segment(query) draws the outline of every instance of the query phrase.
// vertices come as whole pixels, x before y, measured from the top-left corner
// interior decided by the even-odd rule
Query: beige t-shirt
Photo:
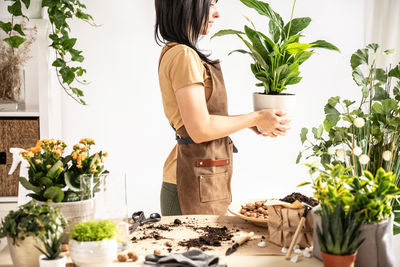
[[[164,112],[170,124],[176,129],[178,129],[184,125],[180,114],[175,95],[176,91],[187,86],[197,83],[204,84],[206,100],[210,97],[212,89],[212,84],[210,75],[195,50],[185,45],[178,44],[167,51],[162,58],[159,69],[159,81],[162,97]],[[176,184],[176,175],[177,147],[175,146],[169,155],[164,165],[163,172],[163,181],[166,182]]]

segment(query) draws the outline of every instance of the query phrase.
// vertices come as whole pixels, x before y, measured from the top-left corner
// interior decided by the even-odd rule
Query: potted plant
[[[8,110],[15,111],[24,107],[25,87],[24,65],[30,58],[30,48],[35,39],[35,29],[28,32],[25,28],[23,18],[27,17],[22,12],[22,7],[24,5],[27,9],[30,5],[30,1],[22,1],[22,5],[20,0],[10,0],[11,4],[8,8],[8,12],[12,15],[10,21],[0,21],[0,28],[3,32],[0,32],[0,55],[0,111],[4,111]]]
[[[39,261],[40,251],[34,248],[36,246],[43,250],[44,248],[39,239],[49,231],[53,231],[55,226],[65,226],[65,221],[59,211],[46,204],[38,205],[34,200],[21,206],[15,211],[10,211],[8,215],[2,220],[0,228],[0,237],[7,237],[10,253],[14,266],[25,267],[32,267],[39,266]]]
[[[322,220],[322,231],[319,225],[317,226],[318,240],[321,248],[323,261],[325,267],[334,267],[338,266],[343,267],[354,267],[355,260],[357,255],[357,251],[363,242],[365,240],[360,240],[361,229],[360,231],[361,223],[357,221],[355,212],[351,208],[346,212],[341,203],[338,203],[335,208],[328,205],[322,206],[321,214]]]
[[[70,233],[70,237],[69,246],[71,258],[74,263],[79,266],[109,266],[116,256],[117,250],[117,243],[116,239],[118,234],[118,230],[116,224],[108,220],[95,221],[81,222],[73,226]]]
[[[8,23],[0,22],[0,27],[10,36],[4,40],[12,46],[16,48],[24,42],[24,34],[19,23],[13,26],[14,18],[19,17],[28,18],[22,12],[30,13],[32,10],[35,17],[40,17],[41,9],[45,8],[51,27],[51,32],[48,34],[51,41],[50,47],[54,50],[56,58],[52,64],[56,69],[56,75],[61,86],[68,95],[80,104],[86,104],[82,97],[84,96],[83,91],[77,87],[87,82],[81,79],[87,70],[78,64],[84,61],[83,51],[76,49],[75,44],[78,39],[70,37],[71,28],[67,21],[71,19],[80,19],[94,26],[93,17],[85,12],[86,6],[78,0],[10,0],[10,5],[6,8],[11,15],[11,22]],[[29,8],[32,1],[34,6]],[[24,5],[27,10],[24,11]]]
[[[332,208],[339,204],[346,209],[352,209],[357,215],[358,222],[362,223],[361,229],[362,231],[361,238],[365,239],[365,243],[359,248],[356,266],[362,267],[393,266],[394,260],[394,256],[392,244],[393,234],[393,224],[391,200],[400,194],[400,190],[394,183],[395,175],[380,168],[374,177],[369,171],[365,171],[363,176],[358,177],[351,174],[351,166],[346,168],[340,164],[333,166],[327,166],[328,170],[320,169],[313,165],[309,165],[311,174],[317,173],[319,175],[313,181],[314,196],[318,199],[322,207],[327,206]],[[313,255],[321,260],[320,246],[317,240],[317,226],[321,224],[321,218],[317,209],[313,209],[314,233],[314,248]]]
[[[251,26],[244,25],[244,32],[230,29],[217,32],[212,38],[219,36],[229,35],[233,34],[239,37],[247,46],[248,50],[238,49],[229,53],[229,55],[236,52],[250,55],[255,62],[251,65],[251,70],[255,77],[260,82],[255,85],[265,88],[263,93],[254,93],[253,96],[255,110],[270,108],[286,109],[289,113],[294,110],[295,99],[295,95],[291,94],[283,93],[287,88],[287,86],[296,84],[301,81],[299,66],[307,60],[313,53],[314,49],[323,48],[340,52],[336,46],[323,40],[318,40],[311,43],[301,43],[299,38],[303,37],[302,32],[311,22],[311,18],[307,17],[293,19],[293,16],[296,0],[294,0],[290,21],[286,25],[280,15],[271,8],[269,4],[262,1],[254,0],[240,0],[246,6],[254,9],[260,14],[269,18],[269,37],[265,34],[257,30],[255,26],[251,20],[247,18]]]
[[[95,208],[95,194],[104,189],[105,179],[108,171],[104,170],[103,160],[108,154],[101,151],[92,154],[90,151],[91,146],[95,144],[94,140],[87,138],[80,140],[79,144],[75,145],[72,153],[64,157],[63,155],[66,145],[63,141],[51,139],[39,140],[34,148],[29,148],[26,152],[22,152],[22,156],[27,160],[29,164],[28,179],[20,176],[19,180],[23,187],[33,192],[27,195],[43,203],[49,201],[49,205],[60,208],[63,215],[67,218],[69,226],[84,220],[90,220],[94,218]],[[87,187],[85,187],[86,175],[90,175],[93,180],[91,184],[93,190],[89,192]]]

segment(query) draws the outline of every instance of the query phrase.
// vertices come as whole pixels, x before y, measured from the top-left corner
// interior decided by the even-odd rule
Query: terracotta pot
[[[354,267],[355,262],[357,254],[357,252],[351,255],[334,255],[325,253],[321,251],[322,256],[324,264],[324,267]]]

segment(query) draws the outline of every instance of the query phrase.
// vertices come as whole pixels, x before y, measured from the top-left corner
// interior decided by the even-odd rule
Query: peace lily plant
[[[362,189],[372,185],[374,188],[378,186],[377,181],[371,178],[384,172],[389,173],[391,178],[385,181],[380,190],[374,197],[379,200],[383,194],[394,195],[385,200],[383,208],[385,212],[377,206],[365,206],[364,209],[374,209],[378,212],[376,221],[387,219],[392,211],[394,215],[394,234],[400,233],[400,204],[398,187],[400,187],[400,138],[399,134],[400,126],[400,63],[394,66],[390,66],[385,69],[376,66],[376,60],[377,56],[393,53],[393,50],[386,50],[381,53],[378,44],[369,44],[363,49],[359,49],[351,57],[352,76],[357,85],[361,88],[361,100],[357,102],[352,100],[342,99],[338,96],[330,98],[324,109],[326,116],[322,126],[312,128],[313,138],[307,137],[308,129],[303,128],[300,135],[304,148],[298,155],[297,164],[303,156],[307,159],[311,157],[319,157],[321,165],[326,168],[330,165],[341,165],[345,167],[347,174],[357,178],[353,181]]]
[[[273,95],[280,94],[285,90],[287,86],[296,84],[301,81],[299,66],[312,56],[315,49],[322,48],[341,52],[338,48],[332,44],[321,39],[311,43],[301,43],[299,38],[303,37],[302,32],[310,24],[311,20],[309,17],[293,18],[293,16],[296,0],[294,0],[291,17],[288,23],[285,23],[280,15],[272,9],[268,3],[256,0],[241,0],[242,3],[255,10],[261,15],[266,16],[269,20],[268,24],[269,34],[265,34],[257,30],[254,24],[250,19],[246,17],[251,26],[244,25],[244,32],[230,29],[222,30],[216,33],[212,38],[219,36],[230,35],[235,35],[243,41],[248,50],[238,49],[229,53],[229,55],[235,52],[250,55],[255,62],[250,66],[255,78],[260,81],[256,85],[264,88],[264,93]]]

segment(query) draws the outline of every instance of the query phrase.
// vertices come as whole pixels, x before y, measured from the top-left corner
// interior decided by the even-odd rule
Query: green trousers
[[[164,182],[163,181],[160,196],[160,200],[161,212],[163,216],[182,215],[180,206],[178,198],[177,187],[177,186],[178,185]]]

